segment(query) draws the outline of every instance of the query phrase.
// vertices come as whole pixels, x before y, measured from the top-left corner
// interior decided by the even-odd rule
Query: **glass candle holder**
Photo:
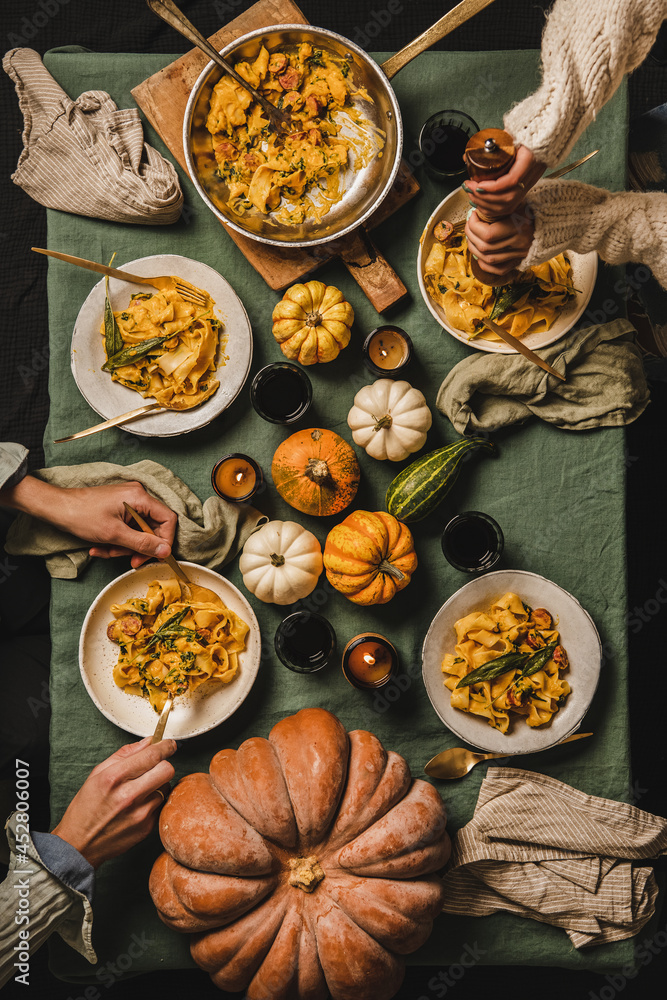
[[[413,350],[412,342],[408,334],[399,327],[388,325],[376,328],[368,335],[363,345],[363,352],[367,365],[374,374],[386,377],[393,377],[401,374],[412,358]]]
[[[213,488],[217,495],[230,502],[236,503],[248,501],[255,493],[263,482],[263,474],[259,465],[251,457],[241,454],[230,454],[220,459],[213,468],[211,479]]]
[[[493,568],[500,558],[504,547],[504,537],[501,529],[497,522],[487,514],[476,511],[468,511],[457,515],[448,522],[444,529],[441,541],[443,553],[452,566],[464,572],[475,574],[485,572]]]
[[[335,649],[336,639],[335,631],[327,619],[316,613],[300,611],[287,616],[279,625],[275,635],[274,646],[276,653],[283,664],[291,670],[298,673],[312,673],[324,668]]]
[[[423,155],[427,174],[439,180],[455,179],[467,176],[467,170],[463,158],[468,140],[479,131],[479,125],[468,115],[458,110],[445,110],[433,114],[424,124],[419,135],[418,146]]]
[[[345,677],[352,686],[362,689],[373,690],[383,686],[398,672],[399,663],[397,651],[391,642],[381,635],[369,632],[360,634],[349,641],[343,651],[342,670]]]
[[[252,383],[250,392],[252,405],[261,417],[270,422],[282,424],[290,424],[300,419],[309,409],[312,399],[312,385],[306,373],[296,365],[286,362],[278,362],[266,366],[257,373]]]

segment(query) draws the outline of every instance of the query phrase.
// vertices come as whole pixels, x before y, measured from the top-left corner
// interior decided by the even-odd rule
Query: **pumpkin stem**
[[[291,858],[288,863],[291,870],[288,881],[291,886],[299,888],[308,893],[312,893],[317,886],[325,877],[325,873],[315,856]]]
[[[282,554],[271,553],[270,558],[271,564],[275,567],[279,567],[284,565],[285,559]]]
[[[386,573],[400,581],[405,580],[405,574],[390,562],[386,559],[383,559],[379,566],[379,572]]]
[[[326,483],[332,484],[332,477],[328,466],[325,460],[310,457],[306,465],[305,476],[315,484],[320,486]]]
[[[317,311],[313,311],[306,314],[306,325],[309,327],[315,327],[321,324],[323,319],[322,314]]]
[[[389,429],[392,425],[393,419],[390,414],[383,415],[383,417],[379,419],[374,416],[373,417],[376,421],[373,431],[377,432],[383,429]]]

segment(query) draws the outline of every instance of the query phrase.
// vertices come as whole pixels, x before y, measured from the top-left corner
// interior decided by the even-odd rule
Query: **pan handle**
[[[391,79],[414,58],[450,33],[493,2],[495,0],[463,0],[427,30],[383,63],[381,67],[388,79]]]

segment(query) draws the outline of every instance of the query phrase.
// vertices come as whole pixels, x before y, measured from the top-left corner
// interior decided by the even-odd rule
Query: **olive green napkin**
[[[148,492],[160,500],[179,516],[173,551],[176,558],[212,567],[223,565],[239,552],[247,538],[258,525],[269,520],[249,504],[230,504],[217,496],[208,498],[203,504],[183,481],[163,466],[150,460],[143,460],[127,467],[105,462],[97,462],[74,466],[63,466],[37,471],[32,475],[56,486],[67,488],[104,485],[134,481],[139,481]],[[10,529],[5,549],[10,554],[44,556],[50,576],[60,579],[75,579],[90,561],[88,545],[78,538],[27,514],[19,514]]]
[[[436,402],[438,408],[461,434],[495,430],[512,424],[523,423],[534,415],[565,430],[587,430],[600,427],[618,427],[631,423],[643,412],[649,401],[649,392],[639,350],[634,342],[634,328],[626,319],[618,319],[610,323],[572,331],[554,344],[540,351],[538,355],[567,377],[564,383],[518,354],[479,353],[465,359],[452,369],[441,385]]]

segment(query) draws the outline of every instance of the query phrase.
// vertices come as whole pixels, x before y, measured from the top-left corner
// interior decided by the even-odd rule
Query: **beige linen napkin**
[[[588,795],[550,777],[521,769],[490,767],[481,787],[474,817],[454,838],[452,856],[444,880],[447,894],[444,912],[480,916],[503,910],[564,928],[576,948],[624,939],[635,935],[653,915],[658,890],[651,867],[633,867],[631,861],[656,857],[667,852],[667,820],[620,802]]]
[[[108,94],[102,91],[87,91],[73,102],[44,66],[38,53],[28,47],[8,51],[3,60],[3,68],[14,82],[24,120],[23,149],[12,179],[34,199],[47,207],[92,217],[130,223],[169,224],[177,221],[181,213],[183,198],[175,168],[144,140],[142,124],[137,109],[119,110]]]
[[[436,402],[438,409],[448,417],[457,431],[462,435],[498,429],[536,416],[563,429],[576,431],[609,426],[623,426],[637,419],[648,405],[649,392],[639,350],[634,342],[634,328],[627,320],[619,319],[606,324],[571,332],[551,346],[539,351],[539,355],[567,378],[565,383],[545,372],[519,354],[478,353],[464,360],[454,367],[441,385]]]
[[[147,491],[160,500],[179,516],[173,551],[177,559],[195,562],[210,567],[217,567],[229,561],[239,552],[248,536],[268,518],[251,506],[244,504],[232,504],[216,496],[208,498],[203,504],[184,482],[163,466],[150,460],[145,460],[125,467],[102,462],[45,469],[32,473],[35,477],[57,486],[66,488],[103,485],[133,481],[139,481]],[[20,514],[11,526],[5,547],[8,554],[45,556],[47,569],[52,577],[63,579],[75,579],[89,562],[88,543],[30,515]]]

